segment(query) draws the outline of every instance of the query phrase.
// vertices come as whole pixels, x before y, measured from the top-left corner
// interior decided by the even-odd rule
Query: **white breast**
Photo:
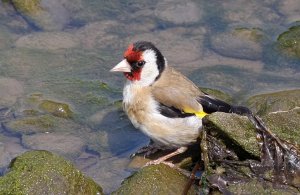
[[[125,85],[123,93],[123,101],[124,109],[127,113],[127,114],[133,125],[154,140],[165,145],[176,147],[185,146],[191,143],[191,142],[195,142],[199,134],[199,130],[202,126],[202,121],[199,117],[194,116],[183,118],[169,118],[161,115],[158,109],[158,104],[150,95],[147,97],[140,97],[141,94],[138,93],[141,89],[139,85],[135,85],[128,81]],[[136,109],[136,112],[131,112],[132,109]]]

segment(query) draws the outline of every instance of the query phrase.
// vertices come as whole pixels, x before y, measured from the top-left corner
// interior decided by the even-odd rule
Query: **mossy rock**
[[[299,194],[299,191],[295,188],[287,186],[286,187],[285,189],[275,188],[274,188],[272,183],[268,182],[262,182],[255,179],[252,180],[248,182],[242,182],[231,185],[229,185],[228,190],[234,194],[251,194],[268,195],[272,194],[273,195],[286,195]]]
[[[254,127],[247,117],[234,114],[225,113],[217,112],[210,115],[206,116],[205,121],[205,130],[215,137],[220,141],[225,144],[228,148],[232,150],[242,159],[246,159],[250,156],[258,158],[260,155],[260,149],[258,143],[256,139],[256,131]]]
[[[55,116],[65,118],[72,118],[73,113],[70,108],[68,104],[62,103],[57,102],[49,100],[44,100],[39,104],[39,108],[42,110],[52,114]]]
[[[32,0],[10,0],[14,7],[26,20],[30,25],[35,27],[35,28],[47,31],[53,31],[62,30],[65,24],[69,21],[69,17],[68,13],[63,5],[64,4],[59,2],[61,1],[56,1],[53,3],[52,1]]]
[[[41,10],[40,4],[41,0],[11,0],[11,1],[13,4],[17,9],[18,10],[25,13],[32,13],[32,14],[37,12]]]
[[[9,121],[10,122],[4,124],[5,127],[10,131],[14,133],[31,134],[31,133],[44,132],[52,132],[55,127],[56,127],[57,123],[57,117],[56,117],[49,115],[43,115],[39,116],[35,116],[27,117],[20,119]]]
[[[298,145],[300,145],[300,107],[295,108],[289,111],[281,111],[270,113],[267,115],[263,117],[263,120],[266,124],[268,128],[280,138],[291,143]]]
[[[252,111],[252,112],[257,114],[258,115],[263,116],[271,112],[282,111],[287,111],[300,106],[300,89],[283,91],[278,92],[265,94],[256,95],[251,97],[247,100],[247,104],[248,106]]]
[[[200,89],[204,92],[218,99],[225,101],[225,102],[232,103],[233,101],[232,97],[228,94],[222,91],[216,89],[206,88],[201,87]]]
[[[10,132],[14,134],[26,134],[39,133],[64,132],[77,133],[81,131],[88,131],[85,126],[76,123],[72,120],[70,120],[53,116],[49,114],[44,114],[46,115],[27,116],[29,117],[20,118],[3,123],[4,127]]]
[[[181,173],[174,169],[168,166],[163,164],[153,165],[145,167],[135,174],[125,180],[120,188],[112,194],[129,194],[133,195],[138,194],[136,195],[143,194],[182,194],[185,187],[189,179]],[[198,194],[197,188],[194,184],[191,188],[188,194]]]
[[[294,57],[300,58],[300,26],[294,26],[290,28],[289,29],[289,30],[285,32],[284,32],[278,36],[277,41],[279,49],[289,56]]]
[[[80,194],[84,195],[89,194],[103,194],[102,188],[91,179],[85,176],[70,163],[62,158],[47,151],[31,151],[25,153],[13,160],[10,166],[10,170],[7,174],[0,178],[0,194],[13,195],[18,194],[22,195],[23,194],[39,195],[46,194]]]
[[[257,28],[237,28],[231,33],[234,35],[240,38],[246,39],[249,40],[256,42],[261,42],[265,37],[261,29]]]
[[[257,131],[254,126],[247,117],[234,114],[230,114],[226,113],[217,112],[212,114],[205,117],[205,130],[209,132],[213,136],[226,145],[227,148],[233,151],[242,159],[247,159],[252,156],[252,157],[259,158],[261,154],[258,142],[256,139]],[[300,135],[300,108],[298,107],[288,111],[282,111],[270,113],[261,118],[265,124],[267,128],[279,138],[294,144],[299,145]]]

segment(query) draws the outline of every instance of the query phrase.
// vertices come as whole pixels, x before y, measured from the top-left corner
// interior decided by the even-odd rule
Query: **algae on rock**
[[[279,49],[289,56],[294,57],[300,58],[300,26],[292,26],[294,27],[290,27],[288,31],[284,32],[278,36],[277,40]]]
[[[299,88],[294,90],[280,91],[278,92],[263,94],[256,95],[251,97],[247,100],[247,104],[252,111],[252,112],[257,114],[261,116],[263,116],[271,112],[283,111],[287,111],[295,108],[296,107],[300,107],[300,92]]]
[[[112,194],[129,194],[133,195],[144,194],[149,194],[151,191],[151,194],[182,194],[185,186],[188,182],[188,178],[181,173],[176,170],[169,167],[169,166],[162,164],[157,165],[153,165],[145,167],[135,174],[131,176],[125,180],[120,188]],[[188,194],[197,194],[197,188],[194,184],[190,189]]]
[[[9,195],[18,194],[29,194],[33,195],[50,194],[102,194],[102,188],[91,179],[85,176],[70,163],[62,158],[47,151],[30,151],[25,153],[13,160],[10,166],[10,171],[2,177],[0,177],[0,194],[5,194]]]

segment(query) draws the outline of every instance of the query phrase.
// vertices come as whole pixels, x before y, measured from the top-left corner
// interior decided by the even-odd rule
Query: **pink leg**
[[[182,153],[186,151],[187,149],[187,147],[181,147],[179,148],[175,151],[171,153],[161,157],[155,160],[151,161],[146,164],[146,166],[151,165],[155,165],[159,164],[172,157]],[[167,164],[171,164],[169,163],[164,163]]]

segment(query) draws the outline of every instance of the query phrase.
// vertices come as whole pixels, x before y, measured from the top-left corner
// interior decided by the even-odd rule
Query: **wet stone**
[[[66,118],[72,118],[73,114],[73,113],[70,108],[68,104],[64,103],[61,103],[49,100],[44,100],[39,104],[39,108],[44,111],[50,113],[55,116],[57,117]]]
[[[8,137],[0,136],[0,168],[7,167],[12,159],[25,152],[28,149],[24,149],[19,142],[19,138]]]
[[[271,112],[283,111],[287,111],[293,109],[297,107],[300,107],[300,89],[295,89],[297,90],[291,90],[275,92],[273,93],[261,94],[250,97],[247,101],[248,108],[249,107],[252,111],[252,112],[257,114],[261,116],[263,116]]]
[[[16,102],[17,98],[21,97],[24,91],[23,86],[20,82],[15,79],[3,77],[0,77],[0,108],[3,107],[11,106]]]
[[[294,26],[289,28],[286,32],[284,32],[278,36],[277,41],[278,46],[280,50],[281,51],[288,56],[300,58],[300,26],[298,25],[299,26]]]
[[[173,1],[166,0],[160,2],[156,5],[155,14],[157,17],[163,20],[174,23],[175,24],[188,24],[198,22],[201,18],[202,12],[200,8],[199,8],[197,4],[191,1],[177,1],[176,3]]]
[[[214,50],[218,53],[224,56],[243,59],[256,60],[260,59],[262,56],[262,46],[260,42],[261,42],[263,36],[262,32],[257,29],[253,29],[239,28],[240,29],[235,29],[232,31],[222,33],[214,35],[211,36],[210,41],[213,50]]]
[[[74,135],[66,133],[36,133],[38,134],[28,135],[23,135],[22,138],[22,144],[27,148],[35,150],[46,150],[65,156],[74,158],[79,156],[85,144],[83,139]]]
[[[11,133],[16,134],[24,134],[41,133],[62,132],[72,132],[89,131],[89,128],[86,127],[76,123],[74,121],[67,119],[57,117],[50,115],[47,114],[43,115],[29,116],[22,118],[20,118],[3,123],[3,125],[6,129],[8,131]]]
[[[114,28],[119,25],[116,21],[111,21],[107,20],[107,21],[96,22],[90,23],[76,31],[76,35],[80,41],[83,47],[87,49],[100,48],[105,48],[109,46],[111,47],[112,45],[116,44],[114,40],[119,39],[121,38],[119,37],[118,37],[116,33],[112,33],[113,28]],[[122,47],[121,43],[120,45],[117,45],[117,47]]]
[[[285,187],[284,189],[274,188],[273,189],[273,184],[269,182],[263,182],[255,179],[248,182],[240,182],[236,184],[233,184],[229,185],[228,190],[235,194],[249,194],[250,191],[252,195],[253,194],[266,194],[280,195],[284,194],[288,195],[297,194],[300,192],[295,188],[291,187]]]
[[[0,194],[77,194],[81,195],[90,194],[103,194],[102,188],[91,179],[85,176],[69,162],[58,156],[47,151],[31,151],[23,154],[12,161],[9,172],[2,177],[0,177]]]
[[[258,1],[237,0],[234,4],[228,1],[224,1],[217,5],[218,6],[222,5],[222,11],[224,12],[222,18],[223,19],[233,26],[253,26],[262,28],[266,28],[266,25],[272,23],[270,24],[275,23],[277,24],[282,20],[281,17],[276,10],[271,8],[274,4],[273,1],[264,2]],[[215,7],[212,8],[216,9]]]
[[[256,131],[254,127],[247,117],[234,114],[230,114],[226,113],[217,112],[207,116],[205,120],[205,130],[209,132],[212,136],[216,138],[224,144],[227,148],[232,150],[242,159],[246,159],[250,156],[258,158],[260,155],[260,149],[258,143],[256,139]]]
[[[16,47],[21,48],[38,49],[49,50],[53,51],[61,49],[68,49],[73,48],[79,46],[79,42],[74,35],[64,32],[36,32],[38,33],[34,33],[20,37],[15,43]]]
[[[300,9],[300,5],[298,0],[286,0],[284,1],[279,1],[278,8],[279,11],[285,16],[285,20],[286,24],[291,24],[292,22],[299,21],[300,15],[299,11]]]
[[[280,138],[291,143],[295,144],[299,146],[300,144],[300,107],[297,107],[293,109],[288,111],[282,111],[272,112],[266,115],[262,118],[263,120],[266,124],[268,128]]]
[[[69,21],[69,16],[70,18],[68,11],[64,5],[67,1],[63,1],[51,0],[52,1],[46,0],[11,0],[12,3],[18,12],[22,14],[23,18],[24,17],[32,23],[33,23],[36,28],[48,31],[61,30]]]
[[[169,166],[162,164],[157,165],[153,165],[145,167],[136,173],[125,180],[120,188],[112,194],[146,194],[150,192],[154,194],[180,194],[183,192],[184,188],[188,181],[188,178],[181,173],[176,170],[169,167]],[[197,187],[193,185],[187,194],[197,194]]]

